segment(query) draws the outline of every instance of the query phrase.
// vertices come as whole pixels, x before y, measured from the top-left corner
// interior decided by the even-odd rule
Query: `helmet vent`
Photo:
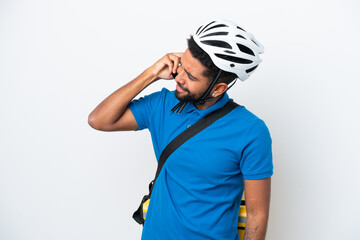
[[[235,52],[227,50],[224,50],[224,52],[232,54],[237,54]]]
[[[205,29],[210,25],[216,21],[213,21],[211,22],[204,27],[199,33],[200,35],[204,30]]]
[[[206,41],[201,41],[201,43],[212,46],[220,47],[225,48],[232,49],[231,45],[226,42],[217,40],[204,40]]]
[[[202,38],[212,36],[224,35],[228,35],[228,32],[216,32],[212,33],[205,35],[199,38]]]
[[[245,32],[246,32],[246,31],[238,26],[237,27],[237,28]]]
[[[244,52],[245,53],[249,54],[253,56],[255,56],[254,52],[249,48],[243,45],[239,44],[236,45],[239,47],[240,51]]]
[[[204,25],[201,25],[196,32],[196,36],[197,35],[199,31],[203,26]]]
[[[235,36],[241,38],[246,39],[246,38],[238,34],[238,35]]]
[[[252,40],[252,42],[254,42],[259,48],[259,46],[256,42]]]
[[[245,64],[249,64],[253,62],[253,61],[250,60],[237,57],[225,55],[223,54],[219,54],[215,53],[216,56],[225,60],[226,60],[237,63]]]
[[[219,24],[217,25],[216,25],[205,30],[204,33],[212,29],[222,27],[229,27],[227,25],[223,24]]]
[[[255,66],[245,71],[247,72],[245,73],[249,73],[255,70],[258,66],[258,65]]]

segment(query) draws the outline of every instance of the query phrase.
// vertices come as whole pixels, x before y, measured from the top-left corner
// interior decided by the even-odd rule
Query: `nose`
[[[175,74],[175,81],[182,85],[184,85],[185,81],[185,78],[183,76],[184,71],[181,67],[180,65],[177,69],[177,72]]]
[[[175,77],[175,81],[179,83],[180,85],[184,85],[185,81],[183,77],[181,77],[183,76],[179,74]]]

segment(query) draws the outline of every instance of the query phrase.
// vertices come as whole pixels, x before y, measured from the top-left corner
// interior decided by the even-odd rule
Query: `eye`
[[[189,79],[193,81],[197,80],[196,79],[190,75],[188,74]]]

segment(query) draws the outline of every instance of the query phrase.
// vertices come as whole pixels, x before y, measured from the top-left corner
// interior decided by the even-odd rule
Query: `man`
[[[187,239],[191,240],[204,239],[228,240],[239,239],[237,231],[238,214],[242,194],[245,190],[247,214],[246,227],[244,239],[264,239],[268,220],[270,196],[270,178],[273,173],[271,142],[270,134],[264,122],[241,105],[186,142],[170,155],[162,169],[154,185],[141,239],[152,240]],[[113,93],[97,106],[89,116],[89,123],[93,128],[104,131],[116,131],[149,129],[152,137],[155,154],[158,160],[164,149],[176,136],[211,112],[224,106],[229,99],[227,94],[228,84],[237,78],[243,81],[247,79],[261,61],[259,54],[263,52],[263,47],[253,36],[232,22],[223,20],[209,22],[200,27],[188,41],[188,49],[183,53],[173,53],[167,54],[133,80]],[[160,91],[141,98],[137,100],[133,100],[142,90],[152,83],[160,79],[172,79],[175,75],[176,91],[170,91],[164,88]]]

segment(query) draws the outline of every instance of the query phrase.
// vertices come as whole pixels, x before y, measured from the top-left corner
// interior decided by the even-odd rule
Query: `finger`
[[[169,75],[171,72],[173,68],[174,70],[174,62],[172,58],[171,58],[169,54],[167,54],[165,59],[166,63],[167,66],[168,64],[169,70]]]
[[[174,73],[176,73],[179,66],[180,58],[178,57],[174,57],[173,59],[174,65],[172,71]]]
[[[174,55],[180,58],[182,57],[184,53],[180,52],[176,53],[171,53]]]

